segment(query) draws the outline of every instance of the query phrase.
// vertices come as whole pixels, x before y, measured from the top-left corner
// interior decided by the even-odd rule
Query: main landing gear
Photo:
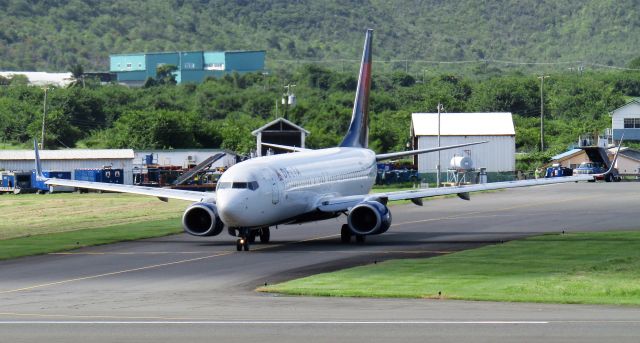
[[[343,224],[341,228],[341,242],[347,244],[351,242],[351,236],[355,236],[356,242],[359,243],[364,243],[366,239],[365,235],[353,235],[348,225],[349,224]]]
[[[237,251],[250,251],[250,244],[254,243],[257,236],[260,238],[260,242],[264,244],[269,243],[270,239],[270,230],[268,226],[263,228],[251,230],[246,228],[239,229],[238,239],[236,243],[236,247]]]

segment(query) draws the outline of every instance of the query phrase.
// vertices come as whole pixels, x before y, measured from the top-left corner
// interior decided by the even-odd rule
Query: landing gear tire
[[[260,241],[260,242],[264,244],[269,243],[270,239],[270,228],[268,227],[267,227],[260,229],[259,233]]]
[[[249,251],[250,249],[250,238],[252,235],[252,231],[251,231],[247,228],[240,228],[239,230],[238,228],[239,234],[239,238],[236,242],[236,247],[237,251]],[[255,240],[255,232],[253,232],[253,237]]]
[[[242,251],[243,245],[243,243],[241,239],[238,239],[236,242],[236,247],[237,251]]]
[[[257,232],[255,231],[250,231],[248,235],[248,239],[247,239],[249,243],[255,243]]]
[[[243,251],[241,250],[248,251],[250,250],[250,244],[247,238],[239,238],[236,242],[236,247],[237,251]]]
[[[355,235],[356,239],[356,242],[359,243],[364,243],[366,240],[366,236],[364,235]]]
[[[250,249],[250,245],[249,240],[245,240],[244,243],[243,247],[244,251],[249,251]]]
[[[346,244],[351,242],[351,238],[352,234],[348,225],[349,224],[344,224],[341,228],[341,242]]]

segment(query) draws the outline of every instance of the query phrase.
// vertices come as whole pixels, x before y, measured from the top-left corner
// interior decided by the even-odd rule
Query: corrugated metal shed
[[[69,171],[73,172],[76,169],[89,169],[102,168],[106,166],[124,170],[124,184],[132,184],[133,177],[132,173],[134,157],[134,153],[132,149],[69,149],[66,150],[41,150],[40,155],[44,169],[54,171]],[[5,170],[26,171],[34,169],[34,154],[33,150],[0,150],[0,168]]]
[[[499,113],[441,113],[440,123],[441,127],[441,146],[461,144],[487,140],[488,143],[455,149],[442,151],[440,155],[441,171],[445,174],[453,155],[468,156],[472,159],[475,168],[486,168],[486,172],[495,173],[513,172],[515,168],[515,131],[511,113],[497,112]],[[438,113],[412,113],[411,131],[414,147],[418,149],[432,148],[438,146],[437,140],[438,128]],[[416,161],[419,173],[435,173],[438,165],[438,153],[433,153],[417,155]]]
[[[441,113],[441,127],[440,132],[441,136],[484,136],[507,135],[515,135],[515,130],[511,113],[505,112],[496,112],[494,113]],[[412,130],[415,136],[438,135],[438,113],[412,113]]]
[[[134,159],[134,151],[131,149],[67,149],[63,150],[39,150],[41,160],[57,160],[80,159]],[[7,160],[29,160],[33,161],[35,157],[33,150],[0,150],[0,161]]]

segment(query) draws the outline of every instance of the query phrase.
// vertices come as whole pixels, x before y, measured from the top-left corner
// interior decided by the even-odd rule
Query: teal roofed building
[[[190,51],[186,52],[167,52],[120,54],[110,55],[110,72],[117,74],[117,82],[132,86],[142,86],[149,77],[155,78],[157,67],[164,65],[175,65],[178,69],[174,74],[178,83],[200,83],[209,76],[220,77],[234,72],[241,73],[264,71],[266,51],[225,51],[221,52],[207,51]]]

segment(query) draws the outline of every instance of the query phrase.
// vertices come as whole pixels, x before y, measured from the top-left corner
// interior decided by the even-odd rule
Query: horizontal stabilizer
[[[446,146],[426,149],[413,150],[398,152],[393,153],[381,154],[376,155],[376,160],[378,161],[396,158],[415,155],[420,154],[434,152],[462,147],[467,146],[481,144],[489,142],[487,141],[481,141],[477,142]]]
[[[310,151],[314,149],[312,149],[297,147],[282,145],[269,143],[261,142],[262,145],[270,147],[294,152]]]

